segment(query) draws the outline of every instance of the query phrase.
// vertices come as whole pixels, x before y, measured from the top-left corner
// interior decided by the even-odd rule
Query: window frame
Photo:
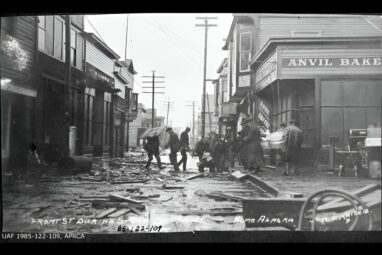
[[[238,49],[239,65],[239,72],[245,72],[250,71],[250,62],[252,55],[252,40],[253,34],[252,36],[252,31],[248,29],[246,29],[242,31],[239,31],[239,45]],[[246,51],[243,51],[242,48],[242,36],[245,34],[249,34],[249,41],[250,49]],[[247,65],[247,69],[242,69],[242,65],[241,67],[242,61],[242,54],[244,53],[249,53],[248,63]]]
[[[37,16],[38,22],[38,34],[37,32],[38,40],[37,38],[38,49],[44,52],[46,52],[46,34],[47,32],[46,15],[40,15],[42,16]],[[43,38],[42,43],[43,41],[43,47],[40,47],[40,40],[41,38],[40,33],[41,29],[43,32]],[[41,26],[40,17],[44,17],[44,27]]]

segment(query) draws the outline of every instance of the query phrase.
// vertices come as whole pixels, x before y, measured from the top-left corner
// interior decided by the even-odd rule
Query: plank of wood
[[[80,177],[80,180],[86,180],[90,181],[101,182],[102,180],[102,179],[87,177]]]
[[[118,180],[116,181],[112,181],[109,183],[114,184],[118,184],[133,183],[145,183],[151,180]]]
[[[289,192],[284,192],[282,193],[288,197],[293,198],[301,198],[305,196],[301,193],[291,192],[287,191]]]
[[[94,218],[99,219],[100,219],[105,217],[110,214],[116,211],[117,210],[119,209],[114,207],[112,208],[111,208],[101,213]]]
[[[126,188],[126,191],[131,192],[137,192],[141,190],[138,188]]]
[[[125,202],[120,203],[120,202],[101,201],[95,201],[91,204],[95,207],[112,207],[123,208],[127,208],[131,209],[131,208],[139,210],[144,210],[145,208],[145,206],[141,204],[136,204]]]
[[[248,174],[246,179],[248,180],[255,185],[261,189],[267,192],[272,195],[272,196],[277,197],[280,192],[276,189],[268,184],[266,182],[255,176]]]
[[[186,180],[190,180],[195,179],[200,177],[204,177],[204,174],[198,174],[190,176],[186,178],[184,179]]]
[[[122,216],[127,213],[131,211],[131,209],[127,208],[123,209],[122,209],[113,213],[107,216],[111,218],[116,218]]]
[[[163,184],[165,185],[161,186],[165,189],[183,189],[186,187],[180,186],[175,186]]]
[[[140,204],[144,201],[140,201],[125,197],[122,196],[117,194],[110,194],[109,196],[114,199],[121,200],[137,204]]]

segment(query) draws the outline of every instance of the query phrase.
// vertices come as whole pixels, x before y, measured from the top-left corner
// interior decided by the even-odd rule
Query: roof
[[[124,66],[128,68],[129,71],[133,74],[137,74],[137,73],[134,69],[133,63],[132,59],[127,59],[124,61],[120,61]]]
[[[226,58],[224,58],[219,67],[217,70],[217,73],[221,73],[223,69],[227,64],[228,63],[228,59]]]
[[[232,21],[228,36],[227,37],[225,41],[225,43],[222,49],[224,50],[228,50],[229,41],[231,40],[233,36],[233,32],[237,22],[241,17],[247,17],[252,19],[253,18],[249,15],[251,14],[233,14],[233,21]]]
[[[86,37],[86,39],[95,45],[101,50],[105,53],[110,57],[117,60],[121,57],[116,53],[104,42],[94,34],[85,32],[84,34]]]
[[[377,36],[370,36],[366,37],[298,37],[276,38],[270,38],[251,60],[250,62],[250,66],[258,65],[256,63],[261,63],[261,59],[262,61],[268,54],[266,53],[272,52],[277,46],[281,44],[302,43],[322,43],[345,42],[362,42],[381,41],[382,38]]]

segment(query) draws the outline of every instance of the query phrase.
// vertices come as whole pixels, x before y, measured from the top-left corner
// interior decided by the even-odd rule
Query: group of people
[[[211,172],[216,171],[229,171],[229,167],[234,167],[235,157],[238,158],[239,162],[245,169],[255,173],[259,172],[264,165],[264,155],[262,145],[262,137],[267,137],[260,127],[260,123],[255,124],[252,118],[246,118],[241,121],[242,128],[234,138],[232,132],[227,132],[225,136],[220,136],[212,131],[208,138],[204,138],[197,142],[193,150],[192,155],[198,156],[199,159],[198,168],[202,173],[207,166]],[[285,163],[285,170],[284,175],[289,175],[292,168],[297,176],[299,173],[297,166],[300,151],[303,140],[302,132],[296,125],[296,121],[292,119],[287,127],[286,123],[281,123],[281,128],[277,131],[282,132],[285,143],[283,147],[277,152],[279,160],[278,164]],[[180,166],[183,165],[183,171],[187,171],[187,154],[190,150],[188,133],[190,132],[190,128],[188,127],[181,133],[180,137],[174,132],[172,128],[167,128],[166,132],[170,135],[165,148],[170,148],[170,152],[169,156],[171,165],[173,165],[175,171],[180,171]],[[149,168],[154,155],[156,157],[159,169],[163,169],[159,155],[159,137],[147,138],[147,142],[144,148],[148,153],[148,160],[146,168]],[[181,155],[181,159],[178,163],[177,156],[178,151]]]
[[[190,132],[190,128],[188,127],[181,133],[180,140],[177,134],[170,127],[165,130],[169,134],[169,138],[167,144],[165,145],[165,149],[170,148],[170,152],[169,156],[171,165],[173,165],[175,171],[180,171],[179,167],[183,164],[183,171],[187,171],[187,151],[190,151],[189,144],[189,138],[188,133]],[[155,136],[153,137],[146,137],[147,141],[144,148],[148,154],[148,159],[147,163],[145,167],[146,169],[150,169],[150,165],[154,155],[158,164],[158,168],[162,170],[164,168],[161,163],[159,147],[160,145],[159,136]],[[177,153],[180,151],[182,158],[178,163],[177,159]]]

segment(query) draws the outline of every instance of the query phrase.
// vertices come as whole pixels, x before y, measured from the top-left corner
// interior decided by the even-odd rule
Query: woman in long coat
[[[248,133],[244,138],[244,142],[246,146],[247,154],[246,152],[247,158],[247,167],[248,167],[250,171],[254,171],[255,173],[259,171],[263,164],[263,151],[261,145],[261,133],[260,128],[256,125],[248,123],[247,125],[249,126]]]

